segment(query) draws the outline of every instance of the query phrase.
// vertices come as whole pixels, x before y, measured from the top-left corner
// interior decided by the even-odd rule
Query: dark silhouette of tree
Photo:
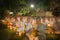
[[[58,17],[60,17],[60,7],[56,7],[53,11],[53,16]]]

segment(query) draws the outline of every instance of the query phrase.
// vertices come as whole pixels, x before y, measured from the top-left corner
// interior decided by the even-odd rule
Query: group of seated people
[[[6,17],[1,21],[5,24],[7,24],[7,27],[10,29],[17,31],[19,34],[20,36],[22,32],[23,33],[27,32],[32,33],[30,31],[32,30],[33,35],[35,33],[37,33],[34,31],[33,30],[37,29],[38,23],[40,26],[39,22],[45,26],[43,27],[47,29],[47,26],[51,26],[52,27],[54,22],[54,18],[49,18],[51,19],[39,17],[37,18],[26,16],[17,16],[15,17]],[[45,31],[44,29],[43,31]],[[38,28],[39,30],[39,27]],[[40,27],[40,29],[41,29],[41,28]],[[33,32],[34,32],[34,33],[33,33]]]

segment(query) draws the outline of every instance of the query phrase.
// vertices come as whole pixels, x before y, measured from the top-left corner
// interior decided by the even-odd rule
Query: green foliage
[[[21,15],[26,15],[26,13],[29,13],[29,9],[26,4],[27,4],[26,1],[27,0],[14,0],[14,3],[12,0],[11,6],[11,10],[15,10],[15,12],[19,12],[23,14]]]
[[[14,9],[12,10],[21,11],[22,9],[22,8],[26,7],[26,1],[24,0],[13,0],[15,1],[11,1],[14,2],[11,4],[11,7]],[[12,4],[14,5],[13,7]]]
[[[26,5],[26,1],[24,0],[18,0],[20,5]]]
[[[25,8],[21,8],[20,13],[24,14],[25,15],[29,13],[29,8],[27,7],[23,7]]]

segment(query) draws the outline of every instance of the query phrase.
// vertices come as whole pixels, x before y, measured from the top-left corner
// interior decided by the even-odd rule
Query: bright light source
[[[13,12],[10,12],[10,14],[13,14]]]
[[[34,8],[34,6],[35,5],[31,4],[31,8]]]

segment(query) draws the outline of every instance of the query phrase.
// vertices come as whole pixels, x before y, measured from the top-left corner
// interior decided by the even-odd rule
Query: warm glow
[[[31,8],[34,8],[34,6],[35,5],[31,4]]]
[[[13,30],[16,30],[16,27],[13,27]]]
[[[8,23],[4,20],[2,20],[3,24],[4,24]]]
[[[23,32],[21,30],[19,33],[19,36],[22,36],[23,34]]]
[[[12,26],[8,26],[10,27],[11,30],[12,28]]]

